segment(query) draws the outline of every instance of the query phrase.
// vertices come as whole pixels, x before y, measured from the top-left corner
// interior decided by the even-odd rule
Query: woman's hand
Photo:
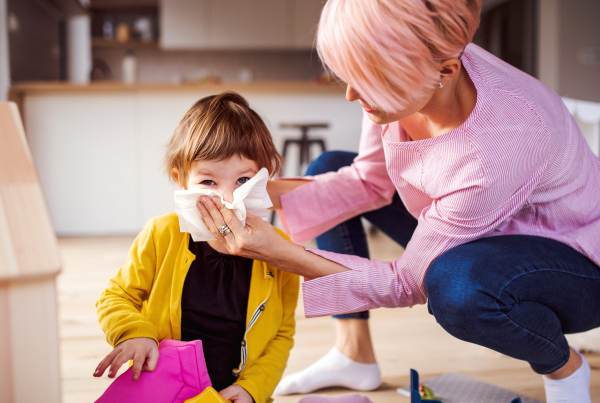
[[[218,197],[201,196],[197,206],[204,222],[215,238],[224,245],[231,254],[246,257],[265,262],[279,269],[313,279],[327,275],[342,272],[349,269],[334,262],[307,251],[301,246],[287,241],[277,233],[271,225],[257,216],[251,214],[247,214],[245,227],[232,211],[223,205]],[[224,236],[220,234],[218,228],[226,224],[231,232]]]
[[[232,211],[223,205],[218,197],[214,197],[202,196],[197,204],[203,220],[207,227],[218,241],[224,245],[231,254],[265,261],[272,255],[273,248],[283,243],[287,243],[274,229],[270,224],[259,217],[252,214],[248,213],[246,219],[246,225],[245,227]],[[223,237],[217,229],[225,224],[230,228],[231,232]]]
[[[282,209],[281,200],[280,198],[282,194],[289,192],[305,184],[310,183],[310,180],[296,179],[272,179],[267,184],[267,191],[271,200],[273,204],[272,209]]]
[[[122,365],[129,360],[133,360],[132,371],[132,378],[134,381],[138,380],[142,371],[151,372],[155,370],[159,355],[158,347],[154,339],[143,337],[139,337],[126,340],[119,344],[100,362],[93,375],[95,377],[101,377],[106,369],[110,366],[108,377],[113,379]]]
[[[254,400],[250,394],[242,387],[238,385],[232,385],[220,391],[219,393],[224,399],[228,399],[234,403],[253,403]]]

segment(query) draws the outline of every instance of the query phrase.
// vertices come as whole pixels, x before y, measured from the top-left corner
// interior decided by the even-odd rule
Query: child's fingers
[[[232,388],[233,385],[232,385],[218,392],[224,399],[231,400],[233,396],[234,397],[236,393],[235,388]]]
[[[142,370],[144,371],[151,372],[155,370],[156,368],[159,356],[159,351],[156,344],[148,354],[146,358],[144,366]]]
[[[111,364],[108,376],[110,378],[114,378],[116,375],[118,371],[123,364],[131,359],[133,354],[131,353],[126,353],[125,351],[121,351],[115,358]]]
[[[141,371],[146,359],[146,354],[145,356],[144,352],[139,349],[135,352],[133,359],[132,370],[132,379],[133,381],[137,381],[139,379]]]
[[[111,365],[115,357],[119,354],[120,350],[113,350],[100,362],[95,371],[94,374],[95,377],[101,377],[106,369]]]

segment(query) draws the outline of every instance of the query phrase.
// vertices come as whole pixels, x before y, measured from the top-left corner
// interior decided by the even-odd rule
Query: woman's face
[[[413,99],[405,110],[397,112],[390,113],[379,110],[375,107],[370,105],[359,96],[361,95],[348,84],[346,91],[346,97],[349,102],[358,101],[366,112],[369,117],[374,123],[382,125],[402,120],[410,116],[424,108],[429,102],[433,96],[435,89],[432,89],[424,94],[424,96],[419,99]]]

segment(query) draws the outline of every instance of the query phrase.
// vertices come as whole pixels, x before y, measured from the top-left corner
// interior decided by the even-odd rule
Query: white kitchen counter
[[[173,210],[173,193],[174,188],[161,168],[164,148],[181,117],[198,98],[228,90],[238,91],[265,120],[272,133],[276,145],[281,149],[284,138],[300,136],[298,131],[278,128],[281,122],[328,122],[330,129],[314,131],[313,135],[325,138],[328,149],[357,151],[363,114],[359,104],[347,102],[342,87],[334,85],[317,85],[305,83],[275,83],[200,85],[141,84],[130,87],[119,83],[84,86],[55,83],[29,83],[13,86],[11,93],[22,109],[27,136],[56,231],[60,235],[84,235],[125,234],[138,232],[149,218]],[[286,171],[288,175],[294,175],[298,150],[292,148]]]

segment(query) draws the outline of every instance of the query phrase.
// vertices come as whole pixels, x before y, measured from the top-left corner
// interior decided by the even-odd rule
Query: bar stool
[[[285,139],[282,154],[285,160],[287,155],[288,147],[296,143],[299,147],[299,159],[297,171],[297,176],[302,176],[305,167],[312,161],[310,157],[310,147],[314,144],[320,145],[321,152],[325,152],[326,148],[324,139],[318,138],[309,138],[308,135],[309,130],[318,128],[323,129],[329,128],[329,123],[281,123],[280,128],[284,129],[291,128],[300,129],[301,133],[301,138]],[[275,211],[272,211],[270,219],[270,223],[273,225],[275,221]]]
[[[280,128],[285,129],[289,128],[300,129],[301,133],[301,138],[286,139],[284,142],[283,150],[282,154],[285,160],[287,155],[288,147],[291,145],[295,144],[299,146],[299,161],[297,171],[297,176],[302,176],[303,172],[303,167],[307,166],[311,162],[310,151],[311,146],[315,144],[321,147],[321,152],[325,152],[326,148],[324,139],[318,138],[309,138],[308,135],[309,130],[314,129],[324,129],[329,128],[329,123],[281,123]]]

